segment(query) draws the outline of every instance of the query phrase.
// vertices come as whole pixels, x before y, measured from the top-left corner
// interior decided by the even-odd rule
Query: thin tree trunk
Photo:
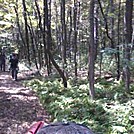
[[[89,92],[91,96],[92,99],[96,98],[95,97],[94,81],[94,68],[95,60],[95,56],[94,51],[95,53],[94,48],[94,3],[95,5],[94,0],[90,0],[90,5],[89,16],[90,30],[89,29],[90,35],[90,39],[89,43],[90,41],[89,48],[89,80],[90,92]]]
[[[76,4],[75,0],[74,1],[74,21],[73,19],[74,23],[74,57],[75,71],[75,77],[77,80],[77,67],[78,69],[77,64],[77,2]]]
[[[94,34],[95,38],[94,36],[95,40],[95,60],[97,57],[97,52],[99,41],[98,32],[99,32],[98,28],[99,24],[98,19],[99,12],[98,11],[98,6],[96,4],[95,9],[95,25],[94,30],[95,36]]]
[[[50,44],[51,42],[51,37],[52,39],[51,34],[50,19],[48,16],[48,5],[47,0],[44,0],[44,12],[45,10],[44,14],[45,13],[44,15],[45,19],[44,17],[44,21],[46,28],[45,30],[45,26],[44,29],[45,31],[46,29],[46,36],[47,34],[46,39],[46,45],[45,52],[49,58],[49,59],[52,63],[53,65],[56,69],[61,77],[63,81],[64,87],[67,87],[67,79],[65,75],[63,70],[60,69],[60,68],[54,59],[50,49],[51,48],[47,46],[52,45]],[[45,44],[45,39],[44,41]],[[45,36],[43,37],[45,38]]]
[[[56,1],[54,4],[56,14],[55,19],[55,23],[56,27],[55,31],[56,41],[56,46],[59,47],[60,41],[59,34],[60,36],[59,31],[59,25],[57,24],[59,24],[58,11],[58,7]],[[59,49],[58,48],[58,50],[59,50]]]
[[[27,58],[25,57],[26,55],[26,51],[23,49],[27,47],[26,46],[24,38],[22,33],[20,24],[19,20],[18,7],[18,1],[16,1],[16,7],[14,7],[14,10],[16,14],[16,21],[18,29],[19,34],[21,39],[22,39],[22,41],[23,47],[20,43],[21,57],[23,58]]]
[[[117,43],[118,41],[117,46],[117,56],[116,54],[117,60],[117,80],[121,79],[120,78],[120,47],[119,49],[120,41],[120,17],[121,13],[120,10],[121,4],[121,0],[119,1],[119,5],[118,10],[119,10],[118,17],[118,22],[117,29],[118,39]]]
[[[105,26],[106,34],[111,43],[111,48],[114,48],[114,44],[112,39],[110,35],[109,36],[109,31],[107,19],[105,16],[102,6],[100,0],[98,0],[99,6],[104,20]]]
[[[68,39],[69,51],[69,57],[71,63],[71,54],[72,48],[71,50],[72,47],[71,42],[72,28],[72,7],[70,7],[69,11],[70,9],[69,14],[70,18],[69,29]]]
[[[27,10],[25,0],[22,0],[23,10],[23,15],[25,23],[25,40],[27,52],[27,57],[29,65],[31,65],[30,56],[29,42],[29,38],[28,29],[27,14]]]
[[[45,11],[45,19],[46,33],[46,50],[49,51],[50,51],[52,43],[51,40],[52,42],[51,33],[51,21],[50,17],[51,18],[49,10],[48,12],[48,4],[47,0],[44,1]],[[49,56],[51,55],[47,55],[47,63],[48,61],[47,66],[47,70],[49,76],[51,72],[51,66],[50,57]],[[51,0],[49,4],[50,5],[51,3]],[[49,6],[49,8],[51,7]]]
[[[38,5],[37,0],[35,0],[35,5],[37,10],[38,20],[38,26],[40,30],[39,34],[39,38],[40,38],[42,37],[43,30],[42,25],[42,19],[39,6]],[[41,46],[42,43],[40,39],[39,40],[39,44],[38,53],[38,62],[39,60],[40,70],[42,66],[42,44]]]
[[[63,81],[64,87],[67,88],[67,79],[65,75],[64,70],[61,70],[60,68],[54,59],[50,51],[48,49],[47,52],[53,65],[56,69],[61,77]]]
[[[30,36],[31,37],[31,48],[32,48],[33,54],[32,55],[33,55],[33,57],[31,56],[32,59],[34,59],[34,63],[35,63],[36,68],[38,71],[39,67],[38,68],[37,55],[36,54],[35,44],[38,43],[36,42],[36,38],[33,29],[32,23],[30,17],[29,16],[30,26],[27,27],[29,28]],[[31,26],[31,27],[30,26]]]
[[[61,0],[61,20],[62,32],[62,36],[61,34],[62,38],[62,43],[61,48],[62,52],[61,50],[62,54],[62,58],[63,70],[65,69],[66,59],[66,46],[67,42],[66,37],[66,29],[65,16],[65,0]]]
[[[43,40],[44,48],[44,53],[45,65],[47,69],[47,73],[48,71],[48,54],[46,52],[47,48],[46,37],[46,14],[49,14],[47,13],[48,11],[46,10],[49,10],[45,8],[49,8],[47,6],[47,0],[43,0],[43,34],[42,32],[43,36]]]

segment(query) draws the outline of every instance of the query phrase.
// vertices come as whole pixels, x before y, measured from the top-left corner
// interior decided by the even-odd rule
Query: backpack
[[[44,122],[43,121],[39,121],[35,123],[29,128],[27,133],[25,134],[36,134],[39,130],[44,124]]]

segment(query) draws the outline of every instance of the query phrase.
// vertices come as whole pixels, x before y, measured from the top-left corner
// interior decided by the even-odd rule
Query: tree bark
[[[29,65],[31,65],[30,56],[29,42],[29,36],[28,31],[28,27],[27,14],[27,10],[25,0],[22,0],[23,10],[23,15],[25,23],[25,40],[27,53],[27,57]]]
[[[110,35],[109,36],[109,31],[107,19],[105,16],[102,6],[100,0],[98,0],[99,6],[104,20],[105,26],[106,34],[111,43],[111,48],[114,48],[114,44],[112,39]]]
[[[74,1],[74,11],[73,9],[74,13],[74,21],[73,19],[74,25],[74,44],[73,42],[74,46],[74,57],[75,71],[75,77],[77,80],[77,32],[78,34],[77,29],[77,2],[76,4],[75,0]]]
[[[47,37],[46,35],[46,46],[45,53],[48,55],[49,59],[52,63],[58,72],[61,77],[63,81],[64,86],[66,89],[67,85],[67,80],[63,69],[62,71],[54,59],[50,49],[50,46],[48,45],[51,45],[51,38],[52,40],[51,34],[50,19],[48,16],[48,5],[47,0],[44,0],[44,4],[45,8],[44,6],[45,10],[44,8],[45,14],[45,19],[46,33]]]
[[[125,55],[124,53],[125,59],[126,63],[125,61],[124,71],[125,87],[127,92],[131,91],[130,90],[130,65],[129,67],[130,63],[129,65],[130,61],[131,55],[130,49],[131,50],[130,44],[132,43],[132,31],[133,33],[132,26],[132,21],[133,5],[133,0],[126,0],[126,12],[125,17],[126,33],[126,45],[124,45],[124,49]]]
[[[91,96],[92,99],[96,98],[95,97],[94,81],[94,69],[95,59],[95,55],[94,51],[95,53],[94,47],[95,49],[94,45],[95,47],[94,40],[94,3],[95,5],[94,0],[90,0],[90,5],[89,16],[90,30],[89,28],[90,37],[89,44],[90,42],[89,47],[89,84],[90,88],[89,92]]]
[[[61,20],[62,32],[62,36],[61,34],[62,38],[62,43],[61,47],[62,57],[63,71],[65,69],[66,59],[66,46],[67,42],[66,37],[67,39],[66,34],[66,27],[65,16],[66,18],[65,13],[65,0],[61,0]]]
[[[38,18],[38,26],[40,30],[39,35],[39,42],[38,55],[38,59],[40,67],[39,66],[40,70],[42,66],[42,47],[41,43],[42,43],[40,39],[42,36],[43,31],[42,24],[42,19],[39,6],[37,2],[37,0],[35,0],[35,4],[37,12]]]
[[[116,53],[117,61],[117,80],[121,79],[120,78],[120,47],[119,49],[120,41],[120,20],[121,10],[120,12],[121,4],[121,0],[119,2],[118,10],[119,10],[118,14],[118,18],[117,31],[118,36],[117,43],[118,41],[117,46],[117,55]]]
[[[21,58],[27,58],[25,57],[26,55],[26,51],[23,49],[27,47],[26,46],[24,38],[22,33],[19,19],[18,8],[18,4],[16,1],[16,7],[14,7],[14,10],[16,14],[16,21],[18,29],[19,34],[22,41],[23,47],[20,43],[21,54],[20,52],[21,56]]]
[[[45,24],[46,38],[45,37],[46,41],[46,51],[52,51],[50,50],[51,48],[52,43],[51,32],[51,19],[49,18],[51,18],[49,9],[48,8],[48,3],[49,5],[52,4],[47,2],[49,1],[45,0],[44,0],[44,4],[45,12],[44,11],[45,15]],[[48,56],[50,56],[47,52],[47,71],[49,76],[51,72],[51,66],[50,57]]]
[[[35,45],[37,43],[35,39],[36,39],[33,28],[32,23],[30,19],[30,16],[29,18],[30,22],[30,26],[28,26],[30,34],[31,40],[31,44],[32,52],[33,52],[31,56],[31,59],[34,59],[34,61],[37,71],[39,69],[38,64],[36,52]],[[32,56],[33,56],[33,57],[32,58]]]

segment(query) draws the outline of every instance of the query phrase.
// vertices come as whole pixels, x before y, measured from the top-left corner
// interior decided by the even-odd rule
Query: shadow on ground
[[[10,74],[7,72],[3,72],[5,73],[0,73],[0,134],[24,134],[32,123],[35,121],[43,120],[47,122],[48,120],[48,116],[46,113],[46,112],[40,104],[38,99],[36,95],[31,89],[23,87],[21,83],[21,82],[23,79],[23,77],[20,78],[20,81],[16,81],[18,82],[12,80]]]

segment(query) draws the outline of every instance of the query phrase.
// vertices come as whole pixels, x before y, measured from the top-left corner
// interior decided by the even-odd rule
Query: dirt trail
[[[25,133],[27,129],[32,123],[36,121],[43,120],[47,122],[48,117],[45,111],[40,104],[38,99],[34,92],[30,89],[23,86],[22,85],[21,83],[23,78],[25,77],[21,74],[19,74],[18,79],[19,79],[17,82],[12,80],[10,75],[9,72],[0,72],[0,134],[25,134]]]

